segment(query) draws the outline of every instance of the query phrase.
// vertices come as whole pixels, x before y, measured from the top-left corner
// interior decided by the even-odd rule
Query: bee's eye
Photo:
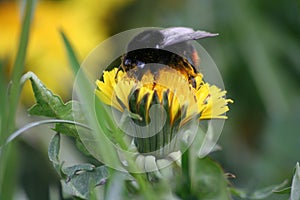
[[[126,66],[130,66],[132,63],[131,59],[125,59],[124,62],[125,67]]]
[[[143,69],[145,67],[145,63],[141,61],[136,61],[136,66],[139,68]]]

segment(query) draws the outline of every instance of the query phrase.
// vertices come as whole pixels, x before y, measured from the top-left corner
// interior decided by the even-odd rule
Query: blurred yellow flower
[[[78,57],[81,60],[99,43],[108,37],[108,25],[104,19],[119,6],[123,5],[126,1],[116,0],[92,0],[88,1],[72,0],[63,0],[61,1],[37,1],[31,30],[29,43],[26,62],[26,69],[34,72],[50,89],[66,98],[71,91],[72,82],[72,78],[64,48],[59,32],[60,29],[64,31],[71,41],[79,54]],[[8,65],[11,66],[17,51],[17,47],[21,24],[21,18],[22,9],[21,4],[12,1],[0,2],[0,60],[8,60]],[[28,85],[25,89],[25,103],[32,103],[33,96]]]

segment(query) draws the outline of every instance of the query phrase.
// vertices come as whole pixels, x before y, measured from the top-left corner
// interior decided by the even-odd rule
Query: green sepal
[[[132,113],[136,113],[138,112],[137,107],[137,101],[139,90],[140,89],[135,89],[137,90],[132,91],[130,95],[129,96],[129,109]]]

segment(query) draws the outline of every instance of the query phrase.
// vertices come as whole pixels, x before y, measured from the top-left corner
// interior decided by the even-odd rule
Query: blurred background
[[[217,65],[222,75],[229,98],[234,99],[234,104],[230,105],[229,118],[226,123],[219,142],[223,150],[211,154],[223,167],[225,171],[235,174],[236,178],[231,180],[234,186],[253,190],[279,183],[286,179],[291,179],[296,162],[300,160],[300,5],[300,1],[294,0],[287,1],[233,0],[222,1],[194,0],[154,0],[150,1],[142,0],[92,0],[88,1],[72,0],[55,0],[51,1],[37,1],[31,32],[26,64],[27,70],[35,72],[38,76],[51,90],[60,95],[66,100],[71,99],[72,85],[72,78],[61,38],[58,31],[63,29],[75,47],[81,62],[96,45],[110,36],[129,29],[149,26],[162,27],[183,26],[220,33],[218,37],[199,41],[211,56]],[[30,136],[22,138],[18,144],[16,159],[18,164],[16,168],[17,186],[16,198],[45,199],[49,197],[49,185],[58,185],[58,179],[52,170],[47,157],[47,142],[41,142],[43,133],[34,133],[34,139]],[[0,0],[0,64],[2,72],[9,77],[10,69],[16,52],[24,1],[8,1]],[[26,124],[29,118],[26,114],[26,109],[33,104],[33,97],[30,87],[26,86],[22,96],[22,102],[18,122],[19,126]],[[68,150],[72,148],[72,144],[66,145]],[[45,170],[53,175],[45,174]],[[58,187],[51,187],[56,191]],[[73,152],[72,155],[80,157]]]

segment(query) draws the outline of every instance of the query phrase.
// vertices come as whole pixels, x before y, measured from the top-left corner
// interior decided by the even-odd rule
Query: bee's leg
[[[196,79],[195,81],[194,77],[189,77],[189,83],[193,86],[191,87],[196,88]]]

